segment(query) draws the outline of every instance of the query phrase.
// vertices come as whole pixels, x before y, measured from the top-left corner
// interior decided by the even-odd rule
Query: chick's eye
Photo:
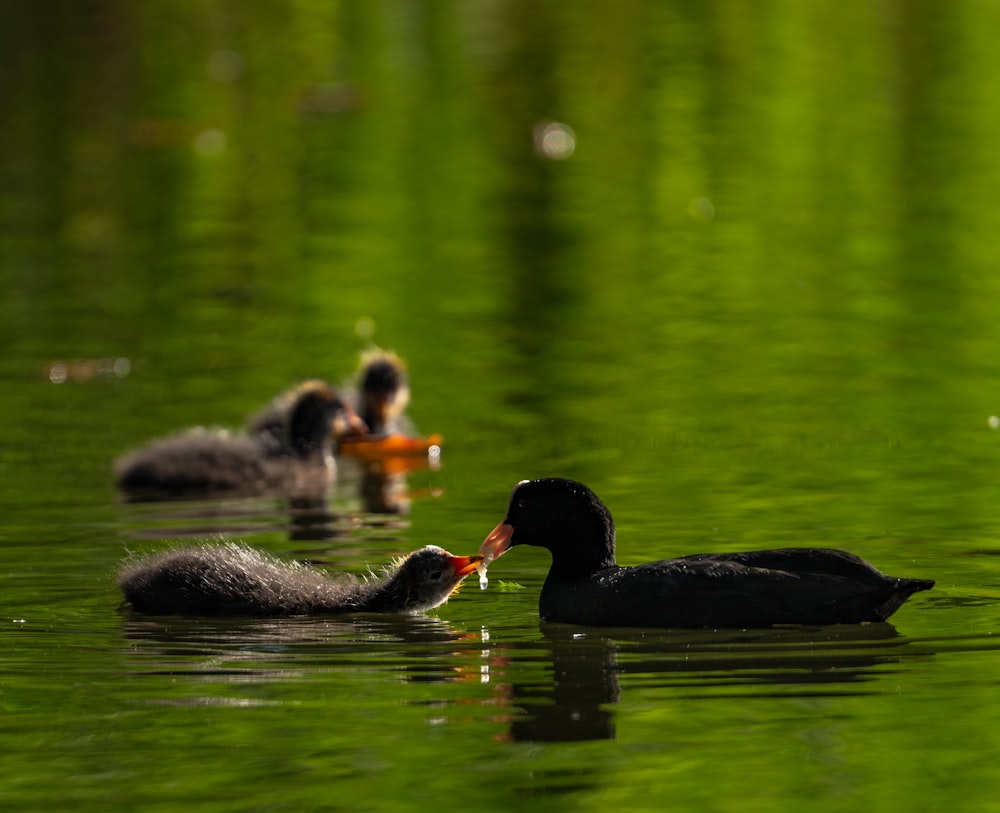
[[[430,573],[428,578],[433,581],[439,580],[442,575],[442,571],[438,570]]]

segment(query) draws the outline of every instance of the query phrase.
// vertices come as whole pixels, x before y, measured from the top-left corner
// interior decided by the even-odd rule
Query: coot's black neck
[[[552,554],[551,576],[565,579],[585,577],[599,570],[615,566],[615,525],[610,512],[594,493],[581,484],[559,478],[548,478],[522,482],[512,493],[504,523],[513,527],[511,543],[546,547]]]
[[[550,576],[559,579],[579,579],[606,568],[616,566],[615,549],[615,530],[609,514],[606,522],[597,523],[590,521],[569,523],[557,533],[552,529],[540,538],[531,536],[523,540],[518,540],[515,526],[514,541],[547,548],[552,554]]]
[[[552,555],[552,563],[549,573],[550,578],[571,580],[586,577],[596,572],[616,565],[613,537],[608,545],[602,539],[598,545],[596,539],[589,542],[580,539],[573,548],[550,548]]]

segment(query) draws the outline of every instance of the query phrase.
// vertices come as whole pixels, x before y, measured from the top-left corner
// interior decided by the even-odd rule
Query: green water
[[[1000,413],[999,74],[994,38],[1000,15],[994,3],[495,2],[9,2],[0,3],[0,283],[0,707],[0,806],[7,810],[403,810],[460,809],[771,811],[1000,810],[998,669],[1000,617],[1000,435],[988,421]],[[849,548],[892,574],[938,579],[882,628],[689,633],[539,627],[536,604],[548,554],[520,548],[492,566],[489,591],[470,585],[428,617],[252,621],[152,620],[120,613],[113,575],[125,554],[225,533],[281,555],[358,573],[427,543],[470,554],[502,516],[510,488],[523,477],[568,475],[591,485],[616,514],[622,564],[701,551],[807,544]],[[442,467],[408,474],[404,515],[367,514],[358,478],[347,465],[326,510],[305,518],[274,499],[134,506],[115,495],[110,460],[144,441],[196,423],[237,427],[276,392],[305,377],[348,380],[369,341],[399,350],[410,366],[415,425],[445,435]],[[535,144],[552,121],[573,128],[573,154],[547,154]]]

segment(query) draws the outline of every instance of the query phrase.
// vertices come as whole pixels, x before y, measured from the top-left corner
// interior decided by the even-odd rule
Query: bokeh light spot
[[[554,160],[565,160],[572,156],[575,151],[576,141],[575,133],[568,125],[557,122],[542,122],[535,126],[533,133],[534,146],[537,153],[542,156]]]
[[[715,208],[713,203],[707,198],[702,197],[693,199],[688,206],[688,211],[690,215],[694,220],[707,223],[713,220],[715,216]]]

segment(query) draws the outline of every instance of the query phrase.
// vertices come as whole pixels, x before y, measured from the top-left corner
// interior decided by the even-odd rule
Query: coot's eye
[[[429,574],[429,580],[439,580],[442,575],[442,571],[438,570],[440,571],[435,571]]]

